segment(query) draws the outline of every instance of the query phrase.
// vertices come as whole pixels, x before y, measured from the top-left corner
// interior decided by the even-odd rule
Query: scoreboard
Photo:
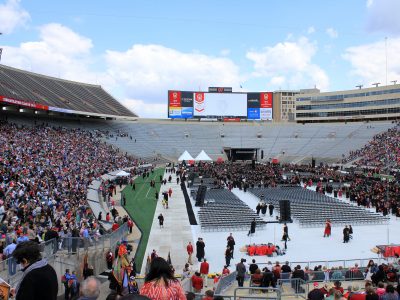
[[[223,118],[244,118],[254,120],[272,120],[273,92],[262,92],[240,93],[226,92],[226,88],[209,88],[215,92],[176,91],[172,90],[168,91],[168,117],[171,118]]]

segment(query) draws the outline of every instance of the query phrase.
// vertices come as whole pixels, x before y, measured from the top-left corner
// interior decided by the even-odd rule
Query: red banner
[[[242,120],[239,118],[224,118],[223,121],[226,122],[239,122]]]
[[[9,104],[14,105],[22,106],[34,109],[44,110],[48,110],[49,107],[46,105],[39,104],[22,100],[19,100],[6,97],[2,96],[0,96],[0,102]]]
[[[169,91],[169,106],[172,107],[181,107],[181,92],[179,91]]]
[[[267,92],[265,93],[260,93],[260,108],[272,108],[272,92]]]

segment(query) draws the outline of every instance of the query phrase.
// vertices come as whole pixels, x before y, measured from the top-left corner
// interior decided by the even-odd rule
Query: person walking
[[[161,228],[165,227],[164,226],[163,223],[164,225],[164,217],[161,212],[159,216],[158,217],[160,229]]]
[[[241,259],[240,263],[237,264],[236,267],[237,274],[236,279],[237,277],[238,285],[239,287],[243,287],[244,280],[246,272],[246,267],[244,263],[246,261],[243,259]]]
[[[193,246],[190,241],[189,242],[186,248],[187,249],[188,257],[188,262],[191,266],[193,264],[192,262]]]
[[[200,269],[201,277],[202,277],[204,282],[204,286],[207,287],[207,279],[209,271],[209,264],[205,258],[204,258],[203,262],[200,265]]]
[[[256,226],[256,222],[255,217],[251,223],[251,227],[249,231],[248,236],[250,236],[250,234],[254,234],[255,232]]]
[[[225,252],[225,256],[226,266],[230,267],[228,266],[230,266],[230,261],[232,257],[232,255],[231,250],[229,246],[227,246]]]
[[[270,203],[268,207],[269,209],[269,213],[271,218],[273,216],[274,206],[272,203],[271,204]]]
[[[235,241],[233,236],[231,232],[227,239],[227,245],[230,249],[231,254],[231,258],[233,259],[233,255],[234,251]]]
[[[349,241],[349,229],[347,225],[345,225],[345,228],[343,230],[343,243],[348,243]]]
[[[331,223],[330,219],[327,219],[326,222],[324,232],[324,237],[330,237],[331,233]]]
[[[196,256],[198,260],[198,262],[201,262],[205,255],[205,244],[202,238],[198,238],[198,241],[196,243]]]
[[[286,223],[284,223],[283,231],[285,236],[286,234],[286,238],[289,242],[290,240],[290,238],[288,232],[288,227]]]

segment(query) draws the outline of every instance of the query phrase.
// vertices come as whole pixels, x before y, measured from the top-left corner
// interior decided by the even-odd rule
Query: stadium
[[[150,299],[154,300],[175,299],[311,299],[398,299],[400,291],[400,240],[400,176],[400,83],[388,84],[325,92],[317,88],[291,89],[245,89],[216,82],[207,88],[171,85],[164,92],[163,107],[165,118],[142,117],[106,87],[97,83],[58,77],[20,67],[16,64],[0,64],[0,188],[1,242],[0,299]]]

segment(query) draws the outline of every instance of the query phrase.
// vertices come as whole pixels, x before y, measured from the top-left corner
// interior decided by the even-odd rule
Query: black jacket
[[[313,289],[313,290],[309,292],[308,297],[307,299],[310,300],[322,300],[324,299],[324,295],[322,291],[319,289]]]
[[[49,264],[41,268],[35,269],[27,273],[20,285],[18,292],[16,296],[16,300],[56,300],[58,291],[58,282],[57,275],[54,269]]]

